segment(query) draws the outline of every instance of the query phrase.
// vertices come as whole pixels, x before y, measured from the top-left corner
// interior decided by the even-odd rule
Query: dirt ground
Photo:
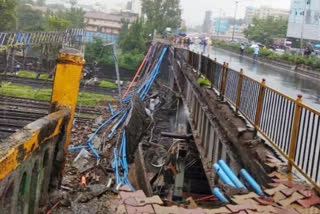
[[[75,166],[75,159],[81,150],[69,151],[67,155],[67,159],[64,171],[64,175],[60,190],[51,193],[49,202],[46,210],[52,210],[51,214],[67,214],[71,213],[84,214],[88,213],[93,214],[110,213],[110,204],[107,202],[118,195],[114,193],[107,186],[109,179],[113,177],[112,165],[110,165],[112,157],[112,153],[111,149],[116,137],[113,138],[110,142],[105,140],[104,136],[99,135],[100,143],[104,145],[103,151],[101,154],[101,158],[99,163],[89,148],[85,150],[91,154],[88,158],[85,158],[87,164],[80,165],[80,169]],[[94,132],[99,124],[111,115],[105,114],[101,117],[96,119],[95,121],[86,123],[75,123],[72,130],[72,138],[70,146],[75,146],[86,145],[86,142],[92,132]],[[85,176],[86,180],[86,185],[81,184],[82,176]]]

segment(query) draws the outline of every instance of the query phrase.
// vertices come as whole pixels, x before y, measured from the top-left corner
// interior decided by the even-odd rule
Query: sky
[[[186,21],[187,26],[192,26],[202,24],[204,19],[204,15],[206,10],[211,10],[214,17],[219,17],[220,10],[221,8],[221,15],[230,16],[234,17],[235,9],[235,0],[181,0],[181,6],[183,10],[183,14],[182,16]],[[243,18],[245,14],[245,8],[248,6],[258,7],[263,6],[267,6],[275,8],[290,9],[290,0],[239,0],[237,14],[237,18]]]
[[[204,15],[206,10],[211,10],[213,14],[213,17],[219,17],[220,10],[221,8],[221,16],[234,16],[235,8],[235,0],[181,0],[181,7],[183,11],[182,18],[186,20],[187,26],[193,26],[202,24],[204,19]],[[290,4],[291,0],[239,0],[237,14],[237,18],[243,18],[245,14],[245,8],[248,6],[258,7],[263,6],[268,6],[276,8],[290,9]],[[117,5],[121,2],[126,2],[126,0],[78,0],[79,3],[87,3],[91,4],[95,3],[99,3],[103,5],[108,9],[111,9]],[[58,1],[56,0],[46,0],[49,1]]]

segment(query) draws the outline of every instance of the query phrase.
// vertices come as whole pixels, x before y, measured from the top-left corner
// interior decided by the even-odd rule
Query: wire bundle
[[[144,100],[150,90],[152,85],[154,82],[160,71],[160,66],[167,51],[168,47],[164,46],[158,58],[153,60],[150,56],[150,52],[148,51],[147,58],[149,62],[153,64],[151,68],[151,72],[146,74],[145,80],[137,90],[133,90],[121,101],[124,103],[128,103],[128,105],[117,112],[116,113],[112,112],[112,116],[102,123],[90,137],[87,141],[85,146],[81,146],[73,147],[69,148],[69,152],[77,149],[88,148],[92,151],[96,158],[100,158],[98,153],[93,146],[92,143],[95,137],[101,129],[113,121],[117,118],[119,118],[117,122],[113,126],[108,134],[108,139],[112,139],[118,129],[126,119],[130,111],[131,107],[131,100],[135,92],[137,92],[142,100]],[[129,186],[133,191],[134,189],[128,179],[129,168],[127,163],[126,148],[126,133],[123,129],[122,135],[122,139],[119,151],[115,147],[113,150],[113,160],[112,165],[115,175],[117,185],[121,185],[124,184]],[[152,46],[152,50],[153,48],[156,46]]]

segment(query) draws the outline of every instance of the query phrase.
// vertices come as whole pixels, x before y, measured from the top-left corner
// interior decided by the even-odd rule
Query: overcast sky
[[[181,0],[181,7],[183,10],[183,18],[185,19],[188,26],[193,25],[198,25],[203,23],[204,15],[206,10],[212,10],[214,18],[219,16],[220,7],[222,10],[222,15],[230,16],[234,16],[235,6],[235,0]],[[291,0],[239,0],[237,18],[243,18],[245,13],[245,8],[248,6],[258,7],[261,6],[268,6],[276,8],[290,9],[290,4]],[[109,9],[114,8],[112,7],[119,4],[119,2],[126,2],[126,0],[79,0],[77,1],[82,2],[91,3],[98,2],[104,5]]]
[[[211,10],[215,18],[219,16],[220,7],[222,10],[222,15],[230,16],[234,16],[235,8],[235,0],[180,0],[183,11],[183,17],[186,21],[188,25],[195,25],[202,24],[204,16],[206,10]],[[257,7],[262,6],[268,6],[276,8],[290,9],[290,0],[239,0],[237,18],[243,18],[245,13],[245,8],[248,6],[252,6]]]

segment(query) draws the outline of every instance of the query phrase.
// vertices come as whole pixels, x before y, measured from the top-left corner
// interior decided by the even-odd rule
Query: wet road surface
[[[219,63],[227,62],[229,63],[229,67],[239,72],[242,67],[245,74],[250,77],[260,82],[264,77],[268,86],[273,88],[295,99],[299,93],[303,95],[303,103],[304,103],[320,111],[320,80],[309,77],[302,76],[293,72],[287,71],[259,63],[239,56],[239,55],[231,53],[227,51],[222,50],[211,47],[206,54],[210,53],[209,54],[211,59],[216,58]],[[194,50],[200,51],[199,47],[190,47]]]

